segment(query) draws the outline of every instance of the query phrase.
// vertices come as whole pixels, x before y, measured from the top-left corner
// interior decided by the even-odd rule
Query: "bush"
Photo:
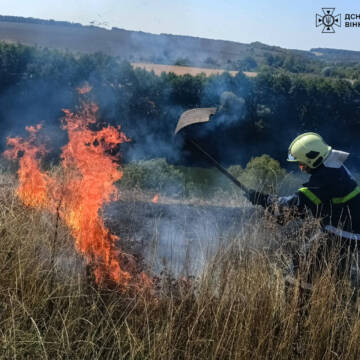
[[[220,99],[220,103],[221,105],[219,110],[225,112],[229,114],[239,114],[239,115],[244,113],[245,104],[245,100],[243,98],[236,95],[233,92],[229,91],[225,91],[221,94]]]
[[[124,174],[120,182],[120,186],[129,189],[137,188],[143,190],[148,190],[167,195],[176,196],[183,195],[187,197],[191,197],[207,199],[212,198],[218,191],[222,192],[223,196],[231,194],[235,188],[229,180],[216,169],[212,168],[208,168],[177,166],[168,164],[166,160],[161,158],[151,160],[135,162],[127,164],[124,168]],[[234,165],[229,168],[229,172],[238,179],[244,170],[240,165]]]
[[[235,178],[239,179],[243,173],[244,171],[244,170],[241,165],[233,165],[228,168],[229,173],[235,177]]]
[[[178,195],[183,193],[184,180],[184,176],[181,171],[175,168],[175,166],[168,164],[166,160],[162,158],[152,159],[153,160],[141,161],[127,164],[124,169],[124,175],[120,181],[120,185],[126,188],[139,188],[143,190],[149,190],[168,195]]]
[[[137,189],[154,192],[169,196],[185,196],[189,198],[211,199],[215,197],[217,193],[221,192],[221,198],[232,198],[238,191],[235,185],[215,168],[207,168],[184,166],[176,166],[169,164],[163,157],[151,160],[135,162],[125,165],[124,170],[124,174],[119,183],[121,187],[128,189]],[[251,159],[244,170],[241,165],[232,165],[227,170],[236,178],[250,188],[269,193],[281,193],[281,195],[285,195],[295,191],[305,181],[304,176],[287,173],[285,169],[281,168],[280,163],[268,155],[264,155]]]
[[[185,196],[190,197],[208,199],[213,197],[217,191],[222,190],[228,192],[231,186],[230,181],[225,178],[217,169],[212,168],[190,167],[179,167],[184,177],[184,192]]]
[[[268,193],[274,193],[277,191],[279,183],[283,180],[286,175],[286,170],[281,167],[279,162],[268,155],[264,154],[259,157],[252,158],[247,165],[240,178],[241,181],[249,187],[261,191]]]
[[[219,67],[219,65],[217,61],[213,58],[211,57],[207,57],[204,62],[205,65],[208,66],[215,67]]]
[[[187,58],[177,58],[174,63],[174,65],[179,66],[190,66],[191,64],[189,59]]]
[[[329,77],[333,75],[333,72],[331,67],[327,66],[328,67],[324,67],[321,71],[321,75],[326,76],[324,77]]]

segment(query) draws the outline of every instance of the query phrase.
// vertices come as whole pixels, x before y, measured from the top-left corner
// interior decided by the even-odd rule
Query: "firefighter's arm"
[[[289,217],[293,218],[294,216],[302,218],[303,212],[298,211],[297,205],[299,204],[299,197],[297,193],[289,196],[284,196],[280,197],[272,195],[251,191],[247,199],[255,205],[260,205],[265,208],[271,214],[276,217],[276,222],[280,225],[284,225]]]
[[[300,190],[291,195],[287,196],[280,196],[270,195],[250,190],[247,197],[250,202],[255,205],[260,205],[265,208],[266,208],[274,215],[280,217],[284,215],[284,213],[289,214],[289,211],[295,215],[301,217],[306,214],[306,209],[310,209],[314,206],[309,200]]]
[[[288,208],[296,208],[300,211],[304,210],[306,207],[311,209],[311,208],[320,204],[322,202],[316,196],[314,192],[310,192],[308,188],[300,188],[298,191],[291,195],[287,196],[278,196],[266,194],[253,190],[249,190],[247,194],[247,198],[252,204],[256,205],[260,205],[266,208],[270,206],[276,205],[281,208],[285,207]]]
[[[247,194],[246,195],[247,199],[254,205],[260,205],[265,208],[272,205],[276,203],[281,206],[285,206],[289,207],[296,206],[300,205],[300,200],[298,192],[292,195],[288,196],[284,196],[280,197],[272,195],[261,193],[263,192],[258,192],[254,190],[248,190]]]

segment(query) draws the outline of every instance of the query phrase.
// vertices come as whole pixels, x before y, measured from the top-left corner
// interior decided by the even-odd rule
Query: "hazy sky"
[[[315,28],[315,13],[322,14],[322,7],[336,7],[334,15],[341,13],[344,24],[344,13],[360,13],[360,0],[354,0],[302,0],[298,1],[286,0],[255,0],[251,1],[237,0],[63,0],[59,1],[43,0],[0,0],[0,14],[48,19],[63,20],[88,24],[92,21],[96,23],[132,30],[140,30],[145,32],[178,34],[236,41],[246,43],[258,41],[271,45],[307,50],[313,47],[327,47],[356,50],[360,50],[360,28],[335,28],[336,34],[321,34],[321,28]]]

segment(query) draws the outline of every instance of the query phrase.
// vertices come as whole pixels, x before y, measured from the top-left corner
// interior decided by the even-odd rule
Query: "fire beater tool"
[[[214,108],[196,108],[185,111],[180,117],[175,130],[175,135],[179,133],[183,129],[193,124],[200,123],[204,123],[210,121],[210,119],[216,112],[218,108],[212,107]],[[200,153],[208,160],[222,173],[229,179],[237,186],[242,190],[247,193],[249,191],[245,185],[240,182],[231,174],[213,157],[207,152],[194,140],[186,136],[186,142],[190,145]]]

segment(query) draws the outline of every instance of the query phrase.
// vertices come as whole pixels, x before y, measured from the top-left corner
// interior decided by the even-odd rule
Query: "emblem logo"
[[[335,33],[334,26],[334,25],[340,27],[341,27],[341,14],[335,15],[334,17],[335,8],[322,8],[323,14],[324,15],[316,14],[316,27],[323,26],[322,34],[323,33]]]

